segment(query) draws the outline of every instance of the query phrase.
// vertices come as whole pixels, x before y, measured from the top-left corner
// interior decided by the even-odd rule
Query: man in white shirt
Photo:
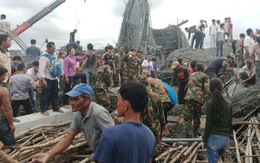
[[[0,23],[0,34],[8,34],[9,36],[10,30],[10,23],[9,22],[4,19],[6,19],[6,15],[4,14],[2,14],[0,20],[1,18]]]
[[[205,32],[205,28],[207,28],[208,27],[207,22],[207,21],[202,19],[201,18],[200,23],[198,26],[198,30],[203,33],[200,43],[200,49],[202,49],[204,41],[204,37],[206,37]]]
[[[144,71],[149,71],[150,73],[155,71],[153,67],[152,58],[152,54],[148,53],[147,58],[147,59],[143,61],[141,67],[143,72]]]
[[[228,26],[229,28],[228,18],[225,18],[224,25],[224,30],[225,34],[227,37],[228,39],[229,37]]]
[[[252,53],[254,44],[255,44],[254,35],[254,33],[252,29],[250,27],[248,30],[247,28],[247,32],[246,30],[248,36],[244,39],[244,63],[247,63],[247,61],[251,61],[251,58],[250,57]]]
[[[215,18],[214,20],[213,18],[212,23],[210,26],[209,32],[210,38],[210,46],[211,48],[215,48],[216,46],[216,39],[217,27],[215,22]]]

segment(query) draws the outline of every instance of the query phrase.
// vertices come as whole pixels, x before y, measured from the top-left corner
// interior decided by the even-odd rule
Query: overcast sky
[[[45,37],[50,41],[54,41],[58,47],[68,44],[69,34],[74,28],[79,29],[75,40],[80,40],[83,47],[85,50],[87,43],[92,42],[98,49],[101,43],[104,46],[108,44],[116,45],[122,21],[122,17],[127,0],[86,0],[86,4],[83,0],[66,0],[66,2],[57,8],[20,35],[22,40],[29,45],[30,39],[35,38],[39,47],[43,44]],[[170,24],[178,24],[176,23],[187,19],[190,21],[181,27],[183,29],[187,26],[197,25],[200,19],[206,19],[210,25],[211,23],[211,19],[219,19],[223,21],[225,17],[231,17],[234,25],[234,38],[238,38],[239,33],[245,33],[246,29],[250,27],[254,30],[260,27],[258,5],[252,0],[238,2],[237,0],[220,0],[216,1],[206,0],[182,0],[178,1],[172,0],[149,0],[151,8],[151,24],[152,28],[158,29],[167,27]],[[11,24],[12,29],[26,21],[54,0],[0,0],[0,14],[7,14],[7,19]],[[18,49],[17,45],[13,43],[12,49]],[[209,36],[206,37],[206,42],[209,42]],[[208,29],[206,31],[208,35]]]

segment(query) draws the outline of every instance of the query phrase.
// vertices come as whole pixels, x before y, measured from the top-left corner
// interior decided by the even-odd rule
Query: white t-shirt
[[[248,36],[244,39],[244,47],[248,46],[249,48],[249,52],[251,56],[253,49],[253,47],[255,43],[254,39]],[[246,54],[246,50],[244,50],[244,54]]]
[[[31,79],[35,81],[35,80],[40,79],[39,74],[40,73],[35,74],[33,68],[29,68],[26,72],[26,76],[27,74]]]
[[[224,41],[224,30],[220,29],[217,30],[217,35],[218,41]]]
[[[216,35],[217,31],[217,25],[215,24],[216,25],[211,24],[210,27],[210,34],[212,35]]]
[[[144,68],[141,70],[146,70],[151,71],[149,70],[153,69],[153,64],[151,60],[149,63],[147,59],[142,62],[142,66],[148,67],[149,68]]]
[[[229,25],[228,22],[224,22],[224,29],[225,33],[228,33],[228,29]]]
[[[0,34],[6,34],[10,32],[10,23],[8,21],[4,20],[0,20]]]

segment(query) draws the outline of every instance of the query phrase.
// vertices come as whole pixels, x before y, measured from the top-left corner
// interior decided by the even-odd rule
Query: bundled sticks
[[[50,149],[66,136],[67,129],[69,128],[70,122],[54,125],[53,124],[49,125],[44,125],[32,128],[25,131],[16,135],[17,141],[19,145],[12,147],[6,147],[0,152],[1,158],[5,155],[6,163],[8,159],[13,161],[18,160],[16,162],[29,162],[34,154],[46,151]],[[79,133],[75,138],[73,142],[69,147],[69,148],[62,153],[52,158],[49,162],[64,162],[62,161],[68,162],[73,159],[82,160],[91,155],[92,153],[91,149],[87,145],[83,133]],[[79,153],[83,150],[88,151],[88,155],[84,154],[84,157],[81,158]],[[12,161],[8,162],[12,163]]]

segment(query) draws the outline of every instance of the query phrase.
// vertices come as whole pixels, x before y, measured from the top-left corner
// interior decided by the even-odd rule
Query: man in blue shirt
[[[153,155],[155,149],[156,141],[154,136],[152,132],[144,124],[140,122],[142,112],[147,104],[148,100],[148,94],[145,87],[141,83],[133,82],[128,82],[123,84],[119,90],[117,109],[118,116],[124,116],[124,121],[121,125],[117,125],[106,129],[101,136],[101,139],[99,145],[96,150],[93,160],[99,163],[147,163],[152,161]]]

